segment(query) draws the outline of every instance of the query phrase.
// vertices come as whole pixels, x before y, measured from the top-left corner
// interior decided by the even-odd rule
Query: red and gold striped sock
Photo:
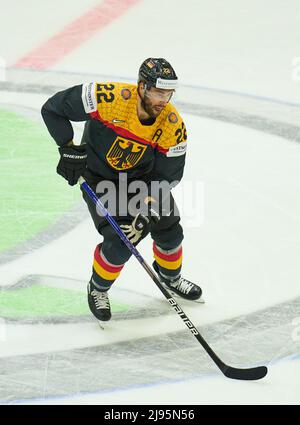
[[[171,250],[164,250],[156,245],[155,241],[153,244],[153,250],[155,261],[159,268],[160,273],[164,276],[169,277],[173,279],[179,276],[181,271],[182,261],[182,247],[181,245]]]
[[[125,264],[119,265],[115,265],[111,263],[106,259],[101,250],[101,244],[97,245],[94,254],[93,270],[92,279],[93,283],[101,290],[108,290],[119,275],[121,271]]]

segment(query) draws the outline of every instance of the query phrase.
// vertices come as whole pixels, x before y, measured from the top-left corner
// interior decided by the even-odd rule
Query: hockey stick
[[[84,190],[103,215],[113,228],[131,252],[137,259],[166,298],[175,311],[180,317],[188,328],[205,350],[221,371],[227,378],[242,380],[258,380],[264,377],[267,373],[267,367],[263,366],[245,369],[232,367],[225,364],[216,354],[200,334],[199,332],[174,299],[163,286],[156,275],[140,254],[136,248],[128,239],[115,220],[110,214],[97,196],[84,179],[80,177],[79,182]]]

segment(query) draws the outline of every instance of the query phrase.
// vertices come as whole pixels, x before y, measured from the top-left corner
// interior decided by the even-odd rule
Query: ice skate
[[[180,276],[174,279],[171,279],[166,276],[161,274],[158,267],[156,262],[154,260],[153,265],[154,269],[157,273],[161,283],[168,289],[170,293],[174,296],[180,297],[186,300],[199,302],[200,303],[204,303],[202,296],[202,291],[200,287],[186,279],[185,279]]]
[[[90,281],[87,288],[88,290],[88,302],[90,310],[95,317],[100,321],[109,321],[111,318],[111,313],[110,304],[108,296],[107,291],[102,291],[98,290],[94,284]]]

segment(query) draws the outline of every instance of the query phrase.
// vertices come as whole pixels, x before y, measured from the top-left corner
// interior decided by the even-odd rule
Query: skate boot
[[[88,292],[88,302],[90,310],[97,319],[101,321],[107,321],[111,319],[111,312],[109,300],[108,296],[107,291],[101,291],[94,285],[92,281],[90,281],[87,288]]]
[[[157,265],[156,261],[154,261],[153,264],[154,269],[157,273],[161,282],[170,292],[187,300],[201,302],[200,299],[202,292],[201,288],[195,284],[186,279],[185,279],[180,276],[174,279],[171,279],[166,276],[161,274]]]

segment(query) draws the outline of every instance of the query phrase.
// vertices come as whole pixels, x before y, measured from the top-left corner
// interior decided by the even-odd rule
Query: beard
[[[148,115],[152,118],[156,118],[161,112],[162,111],[156,111],[152,105],[150,100],[147,97],[147,95],[145,95],[144,98],[141,98],[141,105],[142,107]]]

